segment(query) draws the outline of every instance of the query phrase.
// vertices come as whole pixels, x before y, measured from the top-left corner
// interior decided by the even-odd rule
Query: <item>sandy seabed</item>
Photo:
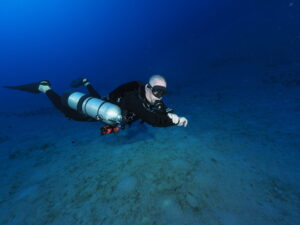
[[[179,115],[186,116],[189,120],[189,126],[185,128],[176,127],[158,128],[137,124],[115,135],[99,136],[100,123],[80,123],[67,120],[52,108],[20,113],[1,113],[0,161],[0,224],[10,225],[43,224],[58,224],[152,225],[297,225],[300,220],[300,94],[300,85],[294,80],[273,74],[255,82],[245,81],[239,87],[227,85],[221,87],[207,88],[202,84],[195,84],[178,88],[169,97],[167,101]]]

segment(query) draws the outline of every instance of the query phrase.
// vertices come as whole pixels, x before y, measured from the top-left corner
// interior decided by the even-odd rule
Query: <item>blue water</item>
[[[78,77],[87,77],[100,94],[105,96],[119,85],[136,79],[146,83],[151,75],[159,74],[165,77],[170,94],[165,97],[165,103],[179,115],[188,118],[189,124],[186,128],[173,126],[165,128],[152,127],[138,122],[116,134],[100,136],[101,124],[70,121],[55,109],[44,94],[35,95],[1,88],[0,109],[0,224],[36,224],[171,225],[294,225],[300,222],[300,57],[300,3],[296,1],[254,1],[220,0],[187,1],[171,0],[153,1],[122,0],[103,1],[89,0],[41,1],[1,0],[0,5],[0,85],[19,85],[47,79],[51,81],[53,90],[60,94],[70,89],[69,82]]]

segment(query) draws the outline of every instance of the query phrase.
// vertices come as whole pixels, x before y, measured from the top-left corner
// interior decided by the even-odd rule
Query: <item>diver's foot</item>
[[[43,93],[45,93],[52,88],[50,87],[51,85],[49,81],[48,80],[44,80],[40,82],[38,88],[39,91]]]
[[[75,79],[70,85],[71,87],[76,88],[82,86],[82,85],[87,86],[90,84],[90,83],[87,78],[77,78],[79,79]]]

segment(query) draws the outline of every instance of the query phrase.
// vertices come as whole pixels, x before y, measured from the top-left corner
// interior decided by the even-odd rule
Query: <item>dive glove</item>
[[[170,119],[172,119],[172,121],[175,125],[180,126],[184,126],[185,128],[188,124],[188,120],[184,117],[179,117],[178,115],[171,113],[169,113],[167,114]]]

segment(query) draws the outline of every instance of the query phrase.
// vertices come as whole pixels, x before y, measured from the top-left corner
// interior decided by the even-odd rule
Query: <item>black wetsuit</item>
[[[139,119],[153,126],[161,127],[165,127],[174,125],[171,119],[167,116],[166,107],[164,103],[160,100],[159,108],[152,105],[146,100],[145,93],[145,84],[137,81],[133,81],[122,85],[115,89],[109,94],[105,100],[114,104],[118,105],[121,109],[123,114],[126,118],[126,124],[130,124],[135,121]],[[92,122],[99,121],[95,119],[82,114],[66,106],[62,102],[61,97],[57,94],[52,90],[47,91],[46,94],[55,106],[58,109],[68,118],[72,120],[81,121]],[[101,98],[100,94],[89,84],[87,87],[90,97]]]

